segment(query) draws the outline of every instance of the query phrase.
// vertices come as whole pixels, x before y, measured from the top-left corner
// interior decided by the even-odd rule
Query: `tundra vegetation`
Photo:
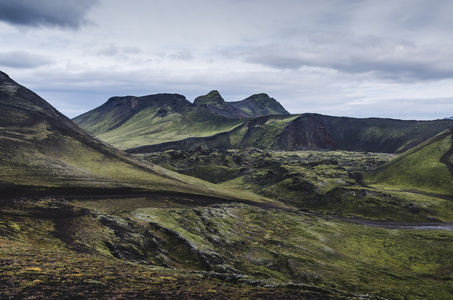
[[[128,299],[133,298],[242,299],[453,299],[453,209],[451,195],[451,132],[447,131],[400,155],[359,151],[279,151],[249,147],[248,141],[276,140],[276,134],[285,131],[295,135],[295,128],[306,122],[308,127],[317,124],[338,125],[339,119],[324,119],[318,115],[261,117],[248,119],[250,126],[241,126],[234,117],[217,115],[227,129],[238,134],[220,135],[217,141],[244,143],[241,149],[217,149],[186,143],[181,149],[128,155],[98,140],[59,113],[37,95],[13,82],[5,73],[0,74],[0,299]],[[426,134],[421,129],[425,126],[432,130],[449,124],[440,122],[422,123],[412,129],[406,124],[388,135],[367,127],[358,145],[386,147],[393,141],[392,149],[403,149]],[[99,131],[111,126],[135,128],[128,113],[118,108],[122,106],[139,111],[141,103],[128,97],[109,101],[111,123],[99,123]],[[230,106],[228,113],[253,114],[264,109],[279,109],[278,105],[263,95],[256,95],[252,100]],[[186,100],[176,95],[167,109],[153,107],[153,115],[162,121],[180,109],[187,109]],[[211,93],[196,102],[208,112],[226,105],[217,93]],[[307,138],[320,142],[333,141],[319,132]],[[95,118],[89,114],[84,117],[95,126]],[[206,130],[216,132],[206,118]],[[127,147],[136,143],[120,137]],[[289,140],[281,136],[280,143],[289,145]],[[166,97],[156,99],[168,106]]]

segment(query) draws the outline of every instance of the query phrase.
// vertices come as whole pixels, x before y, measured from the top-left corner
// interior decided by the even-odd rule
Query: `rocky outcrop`
[[[244,100],[235,102],[230,102],[231,105],[241,110],[250,116],[280,115],[289,115],[289,113],[278,101],[270,97],[266,94],[262,93],[260,94],[256,94],[249,97]]]
[[[249,115],[224,100],[218,91],[214,90],[206,95],[197,97],[194,101],[194,105],[201,108],[205,109],[212,113],[225,116],[238,117],[246,117]]]

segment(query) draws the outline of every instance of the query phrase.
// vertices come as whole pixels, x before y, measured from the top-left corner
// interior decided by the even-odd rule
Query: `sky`
[[[217,89],[226,101],[238,101],[258,93],[265,93],[277,100],[292,114],[309,113],[365,118],[370,117],[428,120],[453,116],[453,1],[446,0],[192,0],[0,0],[0,69],[16,81],[37,93],[64,114],[71,118],[97,107],[113,96],[140,96],[159,93],[176,93],[184,95],[189,101]]]

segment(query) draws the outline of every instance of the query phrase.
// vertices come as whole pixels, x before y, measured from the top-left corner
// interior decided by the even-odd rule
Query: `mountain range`
[[[343,117],[336,117],[310,113],[291,115],[274,99],[264,94],[254,95],[242,101],[236,102],[226,102],[216,90],[197,98],[192,104],[184,96],[176,94],[161,94],[138,97],[113,97],[102,105],[72,120],[101,139],[129,153],[142,153],[178,149],[186,149],[202,146],[221,149],[229,149],[249,147],[272,150],[337,150],[401,153],[439,133],[453,126],[453,120],[444,120],[424,121],[369,118],[364,119]]]

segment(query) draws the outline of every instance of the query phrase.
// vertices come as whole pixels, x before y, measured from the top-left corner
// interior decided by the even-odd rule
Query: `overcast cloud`
[[[16,25],[27,26],[31,27],[36,26],[53,26],[77,29],[86,24],[87,20],[85,17],[86,13],[97,3],[97,0],[17,0],[0,0],[0,20]]]
[[[73,117],[105,102],[109,97],[117,95],[142,95],[163,92],[181,93],[191,100],[216,88],[228,102],[241,100],[255,93],[267,93],[279,101],[292,113],[312,112],[357,117],[385,117],[409,119],[436,119],[453,115],[453,40],[453,0],[317,0],[250,0],[246,1],[232,0],[173,0],[159,1],[137,0],[65,0],[0,0],[0,35],[2,46],[0,53],[0,70],[8,73],[13,79],[37,92],[62,112]]]

